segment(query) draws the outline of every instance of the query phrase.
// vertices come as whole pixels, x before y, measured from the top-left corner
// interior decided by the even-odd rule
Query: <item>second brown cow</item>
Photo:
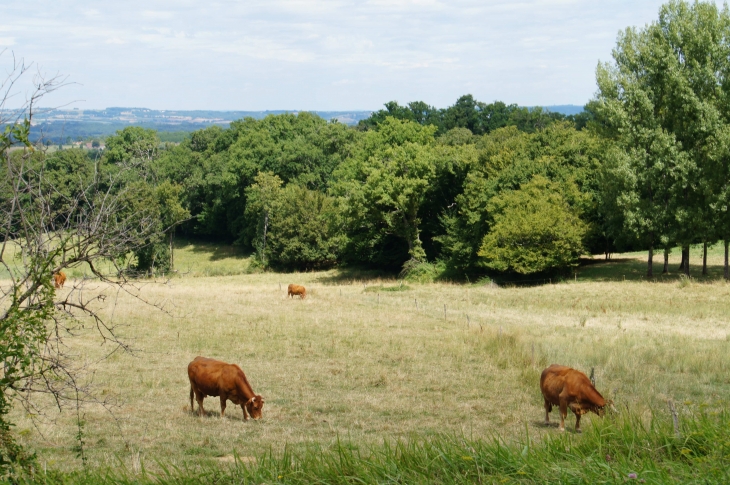
[[[294,297],[296,295],[300,296],[301,299],[304,299],[306,296],[306,290],[304,286],[294,284],[290,284],[289,286],[288,284],[288,296]]]
[[[235,404],[241,406],[244,420],[248,419],[247,410],[253,419],[261,419],[264,400],[260,395],[255,394],[245,375],[239,366],[208,358],[198,356],[188,365],[188,373],[191,387],[190,392],[191,411],[193,408],[193,399],[194,395],[198,404],[198,412],[201,417],[204,413],[203,401],[206,396],[220,396],[221,417],[225,416],[226,400],[230,400]]]
[[[576,416],[576,432],[580,432],[580,420],[582,415],[591,411],[603,417],[605,405],[612,403],[605,400],[592,384],[584,373],[566,366],[554,364],[543,370],[540,381],[540,387],[544,398],[545,414],[545,423],[549,425],[549,413],[554,405],[559,406],[561,419],[560,424],[560,430],[565,431],[564,421],[567,415],[567,409],[570,408]]]
[[[57,272],[59,273],[54,273],[53,275],[54,287],[58,289],[63,287],[65,283],[66,279],[66,274],[62,271]]]

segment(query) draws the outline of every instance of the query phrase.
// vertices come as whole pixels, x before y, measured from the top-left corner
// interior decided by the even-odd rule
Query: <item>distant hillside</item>
[[[215,125],[226,127],[233,121],[249,117],[260,119],[268,115],[289,113],[298,114],[299,110],[249,111],[166,110],[155,110],[140,108],[111,107],[103,110],[58,110],[34,114],[32,133],[35,138],[42,137],[55,143],[71,140],[105,137],[128,126],[139,126],[154,129],[160,132],[190,132]],[[371,111],[314,111],[317,115],[327,120],[335,119],[339,122],[354,126],[361,120],[370,116]]]
[[[552,105],[542,107],[552,112],[559,113],[566,115],[574,115],[580,113],[584,111],[584,107],[579,105]]]
[[[288,113],[297,114],[299,110],[233,111],[192,110],[155,110],[143,108],[110,107],[102,110],[85,110],[79,109],[50,111],[46,113],[36,113],[33,120],[32,135],[34,139],[42,138],[53,143],[62,143],[71,140],[97,138],[102,138],[112,134],[128,126],[139,126],[156,130],[162,133],[187,133],[214,125],[228,127],[230,122],[248,117],[260,119],[266,116]],[[369,117],[373,111],[313,111],[319,116],[327,120],[335,120],[348,125],[357,125],[359,121]],[[576,105],[550,105],[543,108],[553,112],[569,115],[580,113],[584,107]]]

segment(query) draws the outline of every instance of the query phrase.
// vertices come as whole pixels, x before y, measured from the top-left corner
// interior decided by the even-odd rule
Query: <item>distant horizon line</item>
[[[376,109],[213,109],[197,108],[199,109],[169,108],[161,109],[136,106],[108,106],[104,108],[81,108],[77,107],[71,108],[59,108],[39,107],[38,110],[47,111],[95,111],[118,110],[124,109],[129,110],[143,110],[164,112],[167,111],[177,111],[194,112],[198,111],[205,112],[219,112],[224,113],[247,112],[254,112],[258,113],[267,112],[310,112],[314,113],[319,112],[342,113],[357,112],[375,112],[384,109],[383,107]],[[567,107],[584,109],[585,104],[572,104],[568,103],[564,104],[538,105],[522,105],[515,103],[504,103],[508,105],[515,104],[520,107],[533,108],[550,108]],[[436,108],[439,109],[447,109],[445,108]]]

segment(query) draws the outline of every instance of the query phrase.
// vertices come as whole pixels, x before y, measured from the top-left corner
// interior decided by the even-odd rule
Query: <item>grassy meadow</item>
[[[591,260],[571,279],[544,285],[513,287],[489,284],[409,283],[347,270],[289,274],[251,273],[247,258],[231,248],[184,242],[174,251],[178,274],[168,281],[143,280],[137,287],[140,296],[167,309],[163,312],[128,295],[100,287],[92,291],[108,292],[103,311],[109,320],[122,325],[122,336],[136,348],[134,355],[119,353],[100,361],[106,350],[87,325],[78,341],[79,357],[91,363],[97,393],[116,402],[110,412],[94,405],[82,409],[84,455],[91,470],[115,469],[134,477],[142,470],[208,470],[267,462],[288,468],[291,453],[309,457],[313,450],[392,450],[385,443],[443,443],[473,450],[464,459],[495,443],[516,444],[518,452],[524,443],[557,443],[563,460],[571,447],[579,451],[583,440],[606,439],[619,428],[652,428],[653,418],[672,433],[667,401],[674,401],[681,422],[716,417],[726,427],[730,391],[730,285],[722,281],[722,246],[711,249],[709,277],[700,278],[701,257],[692,252],[693,280],[678,278],[679,251],[672,254],[670,275],[644,281],[646,254],[617,255],[613,260]],[[564,436],[557,430],[558,410],[552,411],[553,426],[546,427],[539,385],[540,371],[555,362],[594,372],[598,391],[615,402],[618,413],[602,419],[592,414],[584,417],[583,436],[573,433],[575,417],[569,412]],[[263,420],[243,422],[241,409],[229,403],[225,418],[221,418],[218,398],[205,399],[206,417],[199,418],[191,413],[186,366],[197,354],[239,364],[265,402]],[[46,416],[34,421],[17,407],[11,416],[19,442],[37,451],[41,466],[62,471],[81,470],[76,412],[57,413],[49,402]],[[286,298],[288,283],[305,284],[309,296],[304,300]],[[517,467],[505,473],[503,482],[530,478]],[[268,481],[287,481],[285,473]],[[661,274],[661,253],[654,271]]]

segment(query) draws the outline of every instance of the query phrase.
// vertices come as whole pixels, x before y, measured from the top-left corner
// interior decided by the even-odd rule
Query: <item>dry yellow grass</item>
[[[442,284],[412,285],[408,291],[364,291],[363,281],[342,281],[336,272],[283,275],[275,274],[175,278],[168,285],[148,283],[140,290],[147,299],[165,303],[171,314],[163,313],[128,296],[107,299],[106,313],[125,326],[123,336],[139,350],[135,355],[118,354],[94,365],[96,386],[103,396],[117,396],[120,406],[112,414],[95,407],[84,408],[86,451],[91,465],[154,466],[154,460],[179,465],[208,461],[225,463],[234,451],[249,460],[264,451],[314,442],[327,446],[338,439],[373,444],[388,438],[447,432],[476,437],[538,435],[557,431],[541,427],[543,412],[538,382],[541,369],[554,361],[589,372],[594,366],[598,389],[621,405],[639,410],[664,409],[666,400],[726,407],[730,396],[730,285],[722,283],[573,282],[526,288]],[[190,413],[186,365],[198,354],[240,364],[256,391],[265,396],[264,420],[243,422],[240,409],[229,405],[227,417],[220,419],[218,399],[206,398],[207,417],[200,419]],[[41,461],[62,469],[82,466],[74,454],[75,414],[66,412],[36,426],[17,408],[12,415],[20,440],[38,450]],[[90,362],[103,351],[91,332],[79,338],[79,350]],[[286,299],[287,283],[305,284],[308,299]],[[395,286],[395,281],[367,281],[367,285]]]

